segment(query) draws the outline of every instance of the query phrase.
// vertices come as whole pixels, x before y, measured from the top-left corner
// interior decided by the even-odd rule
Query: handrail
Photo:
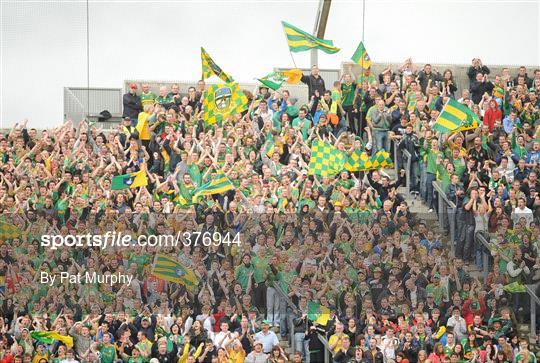
[[[436,189],[442,196],[443,200],[452,208],[456,208],[456,205],[446,197],[446,193],[443,191],[442,187],[438,181],[434,181],[433,184],[434,189]]]
[[[297,307],[296,306],[285,292],[284,292],[276,281],[273,281],[272,283],[273,287],[278,293],[287,303],[288,307],[296,313],[301,313],[300,309]]]
[[[286,293],[282,290],[277,281],[273,281],[272,284],[273,287],[276,291],[287,304],[290,309],[296,314],[300,314],[301,312],[292,301]],[[287,316],[287,322],[289,326],[288,328],[289,332],[289,340],[292,352],[294,353],[296,350],[295,344],[296,344],[295,340],[294,327],[293,319],[289,319]]]
[[[438,216],[439,226],[443,231],[445,227],[444,218],[446,215],[446,208],[443,207],[445,203],[452,211],[452,218],[448,218],[449,222],[450,236],[450,246],[452,254],[456,253],[455,252],[456,230],[455,216],[457,211],[457,206],[451,201],[447,197],[445,192],[442,187],[438,181],[433,181],[432,185],[434,189],[438,195]]]
[[[329,363],[329,353],[331,353],[330,346],[329,348],[329,343],[325,336],[321,335],[323,334],[318,333],[318,338],[321,342],[325,348],[324,361],[325,363]]]
[[[412,155],[405,149],[402,150],[404,158],[406,161],[404,167],[404,168],[406,172],[406,191],[408,195],[410,193],[411,185],[411,173]],[[397,162],[396,160],[395,163]]]
[[[398,164],[398,141],[400,140],[394,140],[393,146],[394,162],[394,167],[396,175],[399,173],[399,168],[400,166]]]

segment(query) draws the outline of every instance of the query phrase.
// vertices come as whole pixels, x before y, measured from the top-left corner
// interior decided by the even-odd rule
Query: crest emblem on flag
[[[180,267],[176,268],[175,272],[177,276],[181,277],[181,276],[185,275],[185,274],[184,270]]]
[[[227,109],[230,105],[232,93],[231,89],[228,87],[224,87],[217,89],[215,93],[215,103],[216,107],[218,110],[222,110]]]

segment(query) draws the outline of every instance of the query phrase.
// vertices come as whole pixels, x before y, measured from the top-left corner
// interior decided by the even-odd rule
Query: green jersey
[[[352,106],[354,99],[356,87],[356,83],[352,82],[354,83],[349,84],[343,83],[341,85],[341,89],[342,93],[341,98],[341,102],[343,106]]]
[[[140,97],[141,101],[141,103],[143,107],[148,104],[154,104],[154,103],[156,99],[156,94],[151,91],[147,93],[141,93]]]

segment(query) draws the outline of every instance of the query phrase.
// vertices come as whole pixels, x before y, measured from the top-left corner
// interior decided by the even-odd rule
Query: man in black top
[[[355,358],[355,350],[351,345],[350,339],[348,335],[344,335],[343,337],[341,349],[334,355],[333,360],[336,363],[344,363],[349,362],[354,356]]]
[[[473,82],[471,82],[470,91],[472,100],[475,104],[479,104],[483,97],[484,93],[489,93],[493,90],[494,86],[492,82],[488,81],[487,74],[483,74],[479,72],[476,75],[476,80]]]
[[[129,92],[123,95],[123,112],[122,117],[124,118],[128,117],[133,120],[137,120],[139,112],[143,111],[140,96],[137,95],[137,84],[131,83],[129,86]]]
[[[319,69],[317,65],[313,65],[311,69],[311,73],[309,76],[303,75],[300,81],[308,86],[308,100],[314,95],[316,90],[319,91],[319,95],[323,95],[325,90],[326,90],[324,80],[320,77],[320,73]]]

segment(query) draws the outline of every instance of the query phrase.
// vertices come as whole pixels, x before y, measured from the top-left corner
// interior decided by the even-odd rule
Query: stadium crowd
[[[451,70],[440,73],[427,64],[418,71],[410,59],[397,69],[388,68],[377,76],[366,70],[360,75],[344,74],[340,81],[326,86],[315,65],[301,80],[308,85],[309,103],[301,106],[286,90],[271,91],[265,87],[248,96],[250,108],[218,125],[206,126],[203,113],[205,83],[201,80],[182,95],[177,85],[152,92],[148,84],[132,84],[124,97],[124,119],[117,129],[105,133],[88,120],[39,131],[22,122],[15,124],[9,133],[0,135],[0,208],[3,217],[0,251],[1,302],[0,309],[0,363],[144,362],[231,363],[323,362],[328,348],[333,362],[389,363],[537,362],[535,353],[518,327],[528,316],[527,296],[521,287],[540,282],[540,182],[538,178],[540,154],[540,68],[529,77],[524,66],[513,76],[506,70],[496,76],[476,58],[467,72],[471,85],[458,95]],[[214,243],[182,243],[177,247],[134,246],[130,248],[45,248],[39,243],[43,234],[76,235],[109,230],[131,235],[150,234],[161,235],[195,231],[233,237]],[[409,181],[401,151],[396,175],[384,169],[315,176],[309,174],[311,143],[316,138],[324,139],[346,154],[360,148],[370,154],[380,149],[406,151],[412,156]],[[432,182],[437,180],[458,210],[449,214],[458,228],[454,242],[434,232],[421,216],[413,214],[398,188],[408,183],[434,213],[436,202]],[[454,98],[474,111],[482,122],[476,129],[444,134],[431,129],[448,98]],[[130,284],[41,284],[42,270],[53,274],[95,272],[105,275],[122,273],[134,276]],[[168,281],[152,274],[156,254],[167,254],[197,278],[195,284]],[[218,176],[223,171],[235,188],[193,201],[193,190]],[[481,231],[490,237],[493,268],[485,281],[477,276],[482,247],[474,237]],[[134,188],[112,189],[112,177],[143,170],[149,184]],[[449,255],[449,243],[455,243],[455,256]]]

